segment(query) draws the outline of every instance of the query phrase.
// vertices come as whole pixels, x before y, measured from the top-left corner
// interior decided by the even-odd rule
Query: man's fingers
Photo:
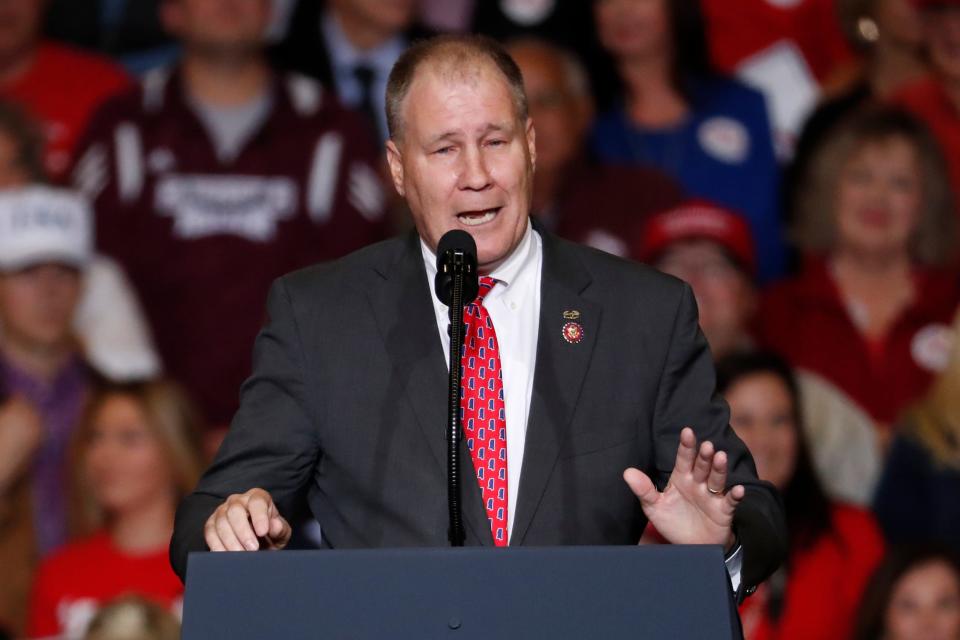
[[[247,509],[252,527],[253,531],[257,537],[263,537],[267,535],[270,529],[270,519],[275,513],[275,508],[268,494],[261,492],[252,495],[247,503]]]
[[[693,431],[690,427],[686,427],[681,430],[680,438],[675,465],[675,470],[684,473],[689,473],[693,468],[696,455],[696,438]]]
[[[639,470],[634,468],[628,468],[623,475],[624,479],[634,494],[640,499],[642,507],[645,509],[656,504],[660,495],[652,481],[646,474]]]
[[[224,511],[221,511],[215,515],[214,524],[216,533],[223,545],[225,551],[242,551],[246,549],[238,538],[231,524]]]
[[[699,484],[705,482],[711,474],[711,470],[714,463],[715,453],[712,443],[708,441],[704,441],[701,445],[693,466],[693,481]]]
[[[732,517],[736,507],[742,500],[745,494],[745,488],[741,485],[735,485],[724,497],[724,511]]]
[[[213,514],[206,522],[204,526],[204,533],[205,541],[209,549],[215,552],[226,551],[226,548],[217,533],[215,523],[215,518]]]
[[[249,511],[239,500],[227,505],[226,514],[226,519],[234,535],[240,542],[242,546],[241,550],[245,549],[252,551],[257,550],[259,546],[255,533],[249,522]],[[219,527],[217,531],[222,531]]]
[[[721,493],[726,489],[727,473],[727,458],[726,453],[721,451],[716,453],[713,458],[709,471],[709,475],[706,479],[708,489],[710,493],[715,494]]]

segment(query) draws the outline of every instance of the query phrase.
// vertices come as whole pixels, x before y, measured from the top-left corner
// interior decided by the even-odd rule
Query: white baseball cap
[[[0,190],[0,270],[13,271],[44,263],[59,263],[82,268],[90,261],[93,251],[92,213],[87,202],[74,192],[66,189],[35,185],[21,188]]]

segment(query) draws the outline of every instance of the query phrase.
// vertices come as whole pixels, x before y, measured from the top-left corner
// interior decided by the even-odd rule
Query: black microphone
[[[435,291],[438,299],[446,305],[450,306],[453,292],[454,274],[463,273],[463,304],[469,304],[475,299],[479,291],[479,284],[477,270],[477,250],[475,241],[470,234],[462,230],[451,230],[444,234],[439,241],[437,251],[437,274],[435,280]]]
[[[462,435],[460,420],[461,372],[460,356],[464,340],[463,308],[475,299],[479,290],[476,243],[470,234],[462,230],[452,230],[443,235],[438,244],[437,253],[437,273],[435,281],[435,291],[438,298],[449,307],[450,326],[449,379],[447,402],[447,442],[448,500],[449,525],[448,536],[451,545],[455,547],[464,546],[465,532],[462,519],[460,478],[461,474],[460,446]]]

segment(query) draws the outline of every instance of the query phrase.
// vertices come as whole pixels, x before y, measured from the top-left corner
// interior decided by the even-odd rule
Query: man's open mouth
[[[486,210],[466,211],[457,214],[458,221],[467,226],[476,226],[484,224],[493,220],[503,207],[495,207]]]

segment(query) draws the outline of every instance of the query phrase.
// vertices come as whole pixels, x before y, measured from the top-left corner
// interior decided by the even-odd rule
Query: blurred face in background
[[[17,271],[0,272],[0,323],[3,327],[5,340],[13,341],[20,347],[31,350],[62,349],[71,339],[71,326],[82,288],[81,273],[75,268],[54,263],[31,266]]]
[[[865,142],[843,165],[838,179],[836,198],[836,229],[837,249],[853,251],[860,254],[878,256],[896,256],[908,253],[910,240],[919,223],[923,201],[923,191],[919,160],[915,148],[906,139],[895,137],[885,140]]]
[[[960,637],[960,576],[944,561],[933,561],[916,567],[902,576],[895,586],[885,616],[885,625],[887,632],[884,636],[884,640],[955,640]]]
[[[440,238],[449,230],[460,229],[470,233],[477,245],[478,265],[482,272],[489,272],[507,258],[520,242],[527,228],[531,201],[535,151],[533,121],[520,119],[508,81],[492,62],[479,62],[474,69],[439,70],[433,67],[419,69],[402,103],[402,131],[387,143],[388,159],[395,189],[408,202],[417,231],[429,247],[435,251]]]
[[[20,57],[29,52],[36,44],[46,5],[46,0],[0,0],[0,64],[8,63],[12,60]]]
[[[950,83],[960,83],[960,6],[945,3],[945,6],[926,10],[923,16],[924,30],[926,35],[929,57],[934,68],[941,77]]]
[[[379,34],[381,38],[386,38],[403,32],[412,24],[417,4],[415,0],[330,0],[329,5],[342,20],[375,32]]]
[[[583,87],[578,91],[561,56],[547,47],[520,44],[508,50],[522,71],[528,101],[529,112],[537,132],[537,161],[539,171],[552,173],[561,170],[579,155],[592,116],[592,107]]]
[[[748,323],[755,312],[757,303],[755,289],[748,276],[719,244],[707,239],[692,239],[675,242],[659,257],[655,266],[662,271],[681,279],[690,284],[696,299],[700,315],[700,325],[710,345],[715,358],[722,357],[737,347],[746,333]]]
[[[755,461],[759,478],[770,482],[783,492],[794,474],[798,452],[798,429],[794,399],[788,387],[780,377],[772,373],[763,372],[746,375],[734,382],[727,390],[725,397],[730,406],[731,416],[730,422],[737,435],[747,446]]]
[[[599,38],[603,46],[619,59],[640,59],[670,54],[671,48],[671,31],[667,0],[596,0],[594,6]]]
[[[259,52],[263,45],[265,32],[270,16],[270,0],[166,0],[162,6],[162,17],[165,28],[184,42],[188,50],[197,54],[227,58]]]
[[[138,401],[129,395],[116,394],[108,397],[101,404],[94,417],[84,454],[84,471],[97,502],[106,513],[115,514],[132,511],[139,507],[157,504],[158,500],[174,501],[176,493],[174,470],[158,438],[150,427],[147,416]]]

